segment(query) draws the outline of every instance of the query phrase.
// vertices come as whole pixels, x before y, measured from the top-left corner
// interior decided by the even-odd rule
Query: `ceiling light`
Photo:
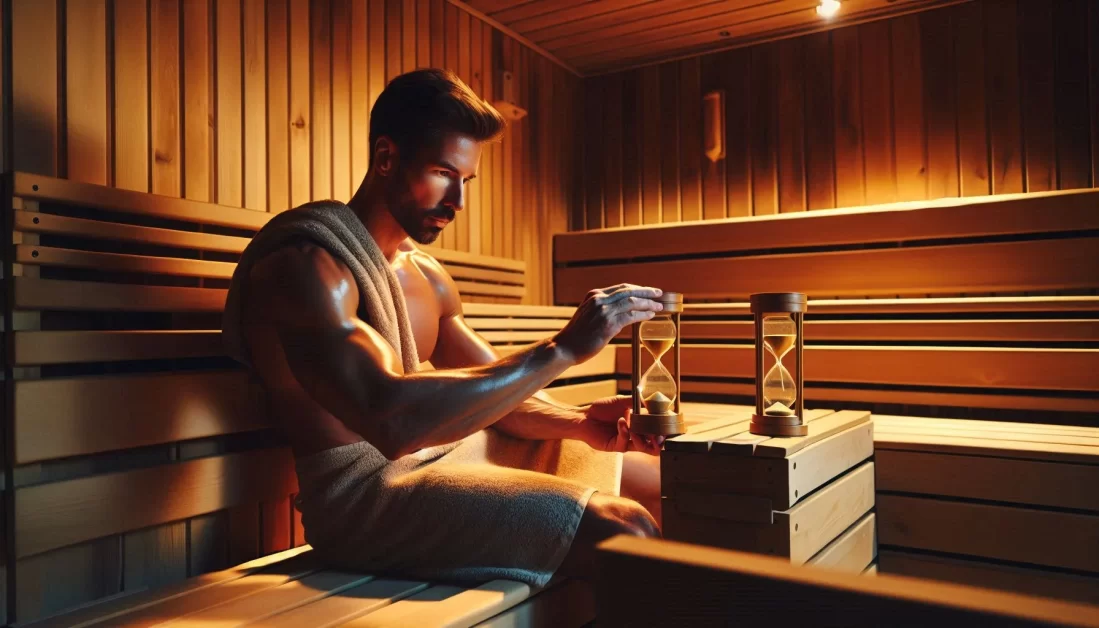
[[[821,0],[820,5],[815,8],[818,15],[826,19],[833,17],[840,10],[840,4],[839,0]]]

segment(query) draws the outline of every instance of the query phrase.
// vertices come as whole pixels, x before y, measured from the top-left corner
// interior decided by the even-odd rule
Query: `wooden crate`
[[[751,408],[728,407],[726,411],[701,410],[685,403],[687,416],[703,413],[710,419],[691,426],[687,434],[668,440],[662,459],[663,533],[668,539],[789,558],[792,563],[817,565],[858,573],[865,571],[876,557],[874,498],[873,428],[869,412],[817,410],[806,411],[809,434],[803,437],[769,438],[748,433]]]

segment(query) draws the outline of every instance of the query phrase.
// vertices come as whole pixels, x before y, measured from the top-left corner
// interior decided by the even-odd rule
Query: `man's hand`
[[[555,335],[554,340],[578,363],[582,363],[598,353],[624,328],[631,324],[650,319],[664,307],[656,300],[663,292],[659,289],[628,284],[619,285],[589,292],[565,327]]]
[[[659,455],[664,439],[660,436],[651,436],[631,433],[629,429],[629,418],[633,400],[628,396],[614,396],[597,400],[584,410],[584,417],[579,421],[580,438],[595,450],[620,452],[631,451],[640,451],[654,456]]]

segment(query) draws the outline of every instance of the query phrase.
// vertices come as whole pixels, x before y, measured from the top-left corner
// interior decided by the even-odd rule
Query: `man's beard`
[[[455,217],[455,211],[450,208],[441,206],[428,210],[424,210],[412,205],[398,206],[393,213],[394,217],[410,238],[420,244],[432,244],[439,236],[443,228],[429,222],[428,218],[437,218],[452,222]]]

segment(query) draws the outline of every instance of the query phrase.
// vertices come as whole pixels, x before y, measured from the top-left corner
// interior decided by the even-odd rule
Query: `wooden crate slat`
[[[876,558],[876,523],[874,513],[868,513],[809,560],[806,564],[851,573],[863,573]]]

